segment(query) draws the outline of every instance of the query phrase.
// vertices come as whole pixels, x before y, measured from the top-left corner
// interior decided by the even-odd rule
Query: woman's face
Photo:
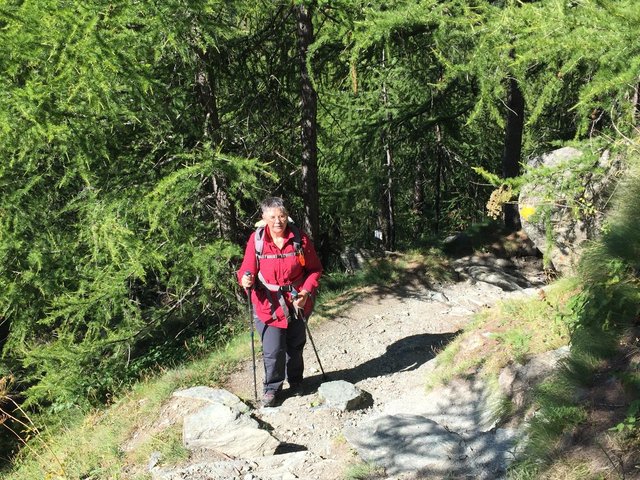
[[[278,208],[268,208],[263,214],[263,219],[266,223],[271,233],[277,235],[282,235],[286,229],[288,218],[287,212],[282,209]]]

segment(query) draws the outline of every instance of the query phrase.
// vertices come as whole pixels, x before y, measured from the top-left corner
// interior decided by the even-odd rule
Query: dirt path
[[[298,478],[313,478],[331,480],[344,478],[345,468],[359,460],[342,435],[344,426],[353,426],[382,411],[393,402],[425,386],[425,378],[433,363],[428,363],[472,318],[474,313],[510,296],[523,294],[521,289],[509,292],[490,283],[469,279],[445,285],[431,285],[415,280],[400,287],[388,288],[381,287],[364,289],[345,299],[338,314],[319,323],[312,318],[310,324],[312,335],[328,380],[347,380],[371,395],[373,403],[368,408],[352,412],[340,412],[322,406],[317,390],[323,381],[311,343],[305,349],[306,376],[303,396],[287,397],[286,388],[277,408],[259,409],[254,413],[284,445],[283,451],[307,450],[320,460],[318,464],[305,467],[305,472],[298,472]],[[231,375],[226,388],[248,402],[253,402],[253,376],[251,362],[247,361]],[[541,285],[540,272],[530,271],[528,276],[534,285]],[[258,356],[258,394],[262,379],[261,360]]]

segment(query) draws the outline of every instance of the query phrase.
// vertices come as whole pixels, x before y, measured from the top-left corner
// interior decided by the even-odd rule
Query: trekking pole
[[[327,376],[325,373],[321,363],[319,355],[314,342],[308,325],[308,321],[303,314],[303,310],[296,307],[296,312],[305,325],[306,331],[314,351],[319,367],[321,371],[323,380],[327,380]],[[297,296],[297,292],[295,290],[290,293],[295,301]]]
[[[257,389],[256,366],[256,362],[254,340],[254,323],[252,309],[251,297],[251,293],[252,287],[248,287],[246,291],[248,299],[248,309],[250,329],[251,347],[252,356],[253,374],[254,398],[257,405],[258,400]],[[245,271],[244,276],[251,276],[251,271]]]

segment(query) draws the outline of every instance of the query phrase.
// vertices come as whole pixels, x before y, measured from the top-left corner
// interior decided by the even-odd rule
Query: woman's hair
[[[282,198],[278,197],[268,197],[261,201],[260,206],[264,214],[268,209],[276,208],[282,210],[287,215],[287,209]]]

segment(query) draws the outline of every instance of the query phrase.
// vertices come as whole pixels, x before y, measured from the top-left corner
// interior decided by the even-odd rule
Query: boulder
[[[347,247],[339,254],[345,270],[349,273],[353,273],[361,270],[366,267],[373,257],[373,253],[363,248]]]
[[[564,274],[573,273],[585,243],[597,237],[600,233],[607,205],[621,171],[620,158],[612,157],[607,150],[589,166],[577,160],[584,156],[583,152],[572,147],[565,147],[531,160],[528,164],[530,168],[546,168],[553,172],[536,183],[525,184],[521,189],[518,201],[523,230],[559,273]],[[540,212],[549,211],[549,218]],[[547,228],[551,228],[552,232],[547,232]],[[580,185],[575,188],[576,181]]]
[[[195,387],[191,389],[175,392],[174,396],[205,402],[204,406],[195,412],[184,417],[183,426],[183,442],[186,448],[191,450],[200,449],[210,449],[232,458],[246,458],[258,456],[273,455],[281,443],[267,431],[261,428],[257,421],[250,416],[248,406],[233,394],[225,390],[206,387]]]
[[[461,279],[468,279],[474,282],[483,282],[494,285],[506,291],[515,291],[530,287],[531,283],[520,273],[515,265],[509,260],[497,258],[490,254],[478,254],[480,255],[466,256],[452,262],[453,267]]]
[[[319,396],[323,399],[326,406],[332,408],[342,411],[348,411],[357,409],[366,406],[370,395],[360,389],[356,386],[344,380],[338,380],[336,381],[326,382],[321,385],[318,390]]]
[[[518,409],[527,403],[527,395],[530,395],[536,385],[551,375],[557,369],[558,365],[561,361],[569,356],[570,351],[568,346],[564,346],[557,349],[541,353],[532,358],[525,364],[512,364],[505,367],[500,372],[498,381],[501,392],[511,400]]]
[[[359,454],[365,461],[384,466],[387,472],[393,474],[427,469],[441,474],[451,471],[451,464],[460,464],[468,453],[461,438],[436,422],[420,415],[406,413],[393,415],[384,415],[360,427],[345,427],[343,433],[348,442],[355,447]]]

